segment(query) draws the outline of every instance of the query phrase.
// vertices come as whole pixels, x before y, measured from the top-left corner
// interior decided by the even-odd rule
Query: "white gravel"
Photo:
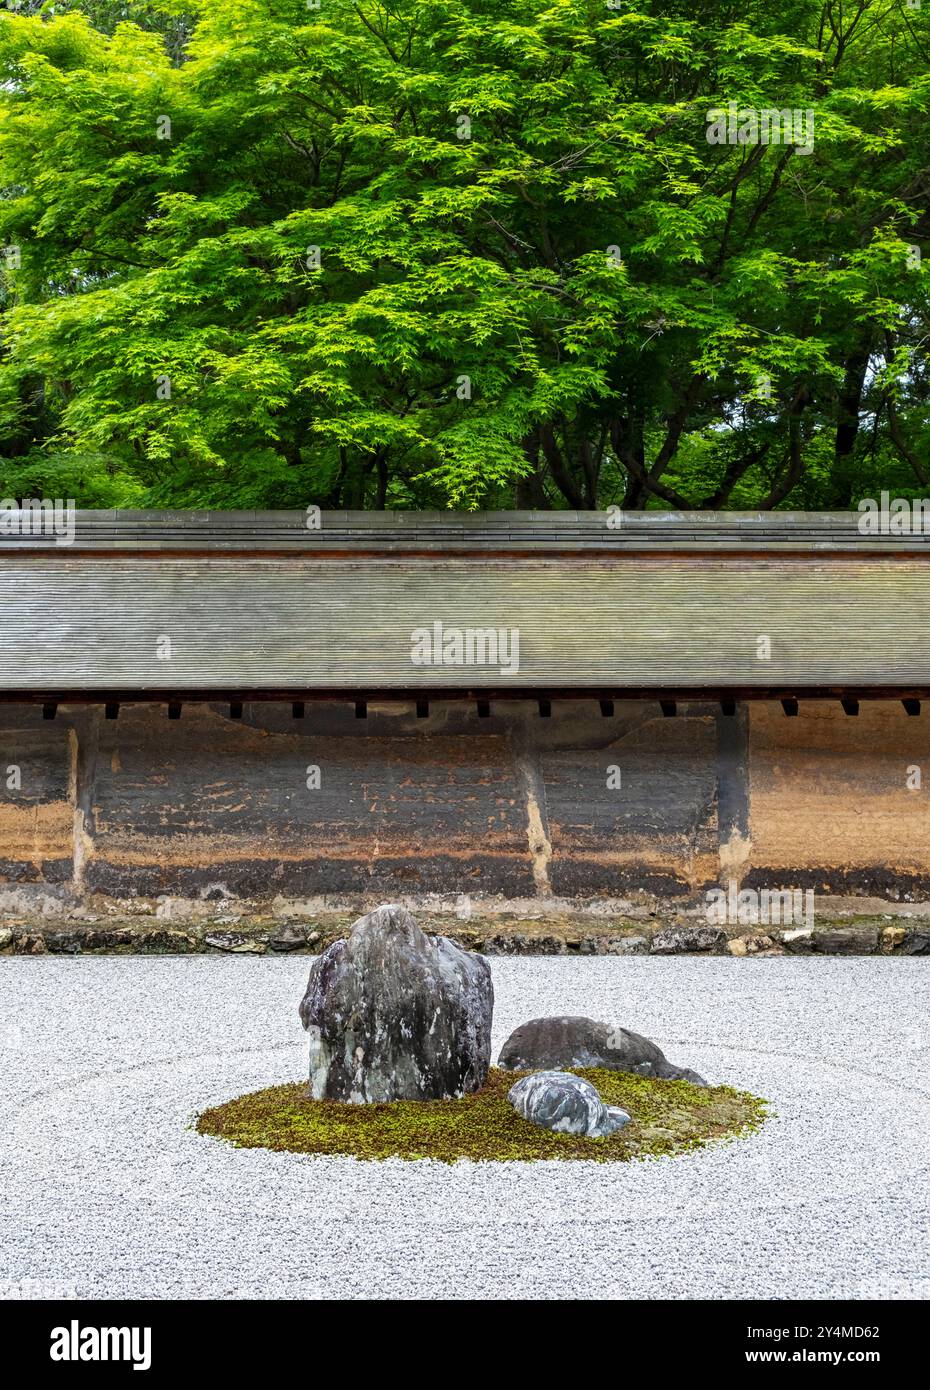
[[[197,1110],[242,1092],[304,1076],[306,1047],[296,1011],[310,961],[305,958],[70,958],[0,959],[0,1297],[403,1298],[930,1298],[930,1009],[930,963],[912,959],[494,958],[496,1049],[516,1023],[550,1012],[609,1018],[657,1039],[674,1062],[767,1096],[778,1113],[756,1137],[680,1157],[619,1165],[379,1163],[234,1149],[189,1128]]]

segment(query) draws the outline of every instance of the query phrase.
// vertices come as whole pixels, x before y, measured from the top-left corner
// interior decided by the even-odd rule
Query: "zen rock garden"
[[[490,1063],[493,992],[490,968],[484,957],[466,952],[444,937],[427,937],[404,908],[386,905],[356,922],[349,937],[330,946],[314,964],[299,1012],[310,1037],[310,1094],[315,1098],[357,1103],[458,1098],[485,1085]],[[705,1083],[693,1073],[669,1065],[658,1046],[633,1033],[586,1018],[537,1018],[515,1030],[501,1049],[499,1067],[535,1073],[513,1085],[508,1097],[516,1112],[531,1122],[559,1132],[602,1137],[630,1120],[623,1111],[605,1106],[593,1085],[563,1069],[595,1067]]]
[[[627,1158],[696,1147],[709,1138],[746,1133],[763,1121],[764,1102],[728,1087],[710,1087],[695,1071],[672,1064],[655,1043],[616,1024],[569,1016],[537,1018],[520,1025],[502,1045],[495,1069],[490,1066],[494,992],[489,961],[440,936],[427,936],[405,908],[388,904],[357,920],[348,937],[333,943],[314,962],[298,1012],[309,1037],[309,1088],[275,1087],[203,1113],[197,1128],[239,1144],[370,1157],[509,1158]]]

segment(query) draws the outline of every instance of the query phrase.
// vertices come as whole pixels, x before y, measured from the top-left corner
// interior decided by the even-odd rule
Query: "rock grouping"
[[[310,1036],[309,1078],[311,1098],[361,1104],[408,1100],[425,1101],[457,1098],[484,1086],[489,1071],[493,994],[490,967],[483,956],[465,951],[445,937],[425,935],[405,908],[388,904],[357,920],[347,938],[335,941],[313,962],[299,1017]],[[559,1016],[532,1020],[515,1029],[501,1049],[498,1065],[505,1070],[531,1072],[513,1085],[508,1096],[516,1112],[530,1122],[558,1132],[602,1138],[631,1122],[625,1110],[605,1105],[595,1086],[568,1069],[598,1068],[706,1085],[696,1073],[670,1064],[657,1044],[624,1028],[583,1017]]]

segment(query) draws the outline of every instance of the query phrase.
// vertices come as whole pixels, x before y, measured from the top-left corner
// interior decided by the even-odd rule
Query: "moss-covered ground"
[[[684,1081],[667,1081],[596,1069],[576,1071],[595,1085],[605,1103],[622,1106],[631,1116],[631,1123],[616,1134],[598,1139],[559,1134],[535,1126],[517,1115],[507,1100],[508,1091],[521,1074],[492,1068],[484,1089],[457,1100],[359,1105],[309,1099],[306,1083],[282,1085],[251,1093],[202,1112],[196,1126],[201,1134],[222,1138],[237,1146],[372,1159],[434,1159],[449,1163],[461,1159],[503,1161],[563,1160],[618,1161],[680,1153],[720,1139],[744,1136],[759,1128],[766,1116],[766,1102],[751,1094],[724,1086],[700,1087]]]

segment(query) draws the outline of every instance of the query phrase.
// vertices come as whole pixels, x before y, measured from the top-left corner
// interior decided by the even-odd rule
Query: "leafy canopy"
[[[886,485],[905,495],[928,484],[928,273],[920,253],[930,225],[926,127],[930,90],[930,7],[911,11],[903,0],[788,0],[778,7],[755,0],[318,0],[154,0],[23,7],[0,15],[0,292],[0,493],[75,496],[85,505],[225,507],[353,506],[846,506]],[[744,114],[772,110],[812,119],[813,149],[755,139]],[[747,141],[711,144],[709,112],[728,120],[731,102]]]

